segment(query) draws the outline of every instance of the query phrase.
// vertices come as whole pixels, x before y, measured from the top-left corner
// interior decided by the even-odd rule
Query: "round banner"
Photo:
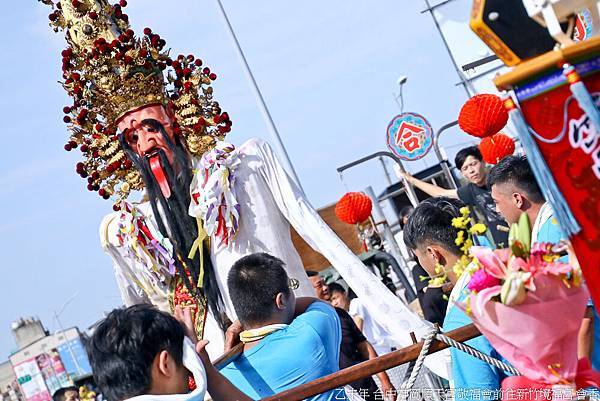
[[[401,159],[410,161],[417,160],[425,156],[431,148],[434,140],[432,127],[424,117],[416,113],[406,112],[396,116],[389,124],[387,130],[387,145],[391,152]]]

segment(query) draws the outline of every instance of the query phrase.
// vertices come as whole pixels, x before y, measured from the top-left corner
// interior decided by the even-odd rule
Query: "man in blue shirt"
[[[330,305],[315,298],[295,298],[293,291],[297,286],[297,280],[288,278],[281,260],[263,252],[244,257],[233,265],[228,276],[228,286],[233,304],[243,330],[239,335],[244,345],[243,352],[222,368],[220,372],[237,387],[253,399],[261,399],[338,371],[341,336],[340,322],[336,312]],[[343,389],[336,389],[307,399],[316,401],[328,401],[347,400]]]
[[[525,156],[510,156],[505,158],[492,168],[488,177],[488,184],[491,188],[492,197],[496,204],[497,209],[510,225],[517,222],[522,213],[527,213],[532,226],[531,243],[550,243],[555,244],[567,238],[553,215],[553,210],[545,200],[531,168]],[[594,337],[595,327],[600,327],[600,323],[595,317],[595,307],[590,301],[578,335],[578,356],[593,359],[593,363],[600,364],[600,357],[597,344],[600,344]],[[569,262],[568,256],[564,256],[560,259],[564,264]]]
[[[468,271],[457,277],[452,268],[463,254],[455,241],[460,230],[452,226],[452,219],[461,217],[460,208],[466,205],[457,199],[442,197],[427,199],[416,207],[404,228],[404,240],[408,248],[412,250],[418,259],[419,263],[431,277],[437,277],[444,272],[454,287],[450,295],[448,306],[443,324],[444,331],[449,331],[473,322],[455,304],[465,300],[466,289],[470,276]],[[506,376],[504,372],[474,357],[452,347],[451,352],[451,381],[454,392],[454,401],[473,400],[498,400],[501,382]],[[494,358],[500,357],[485,337],[481,336],[465,343]]]
[[[526,213],[532,226],[532,243],[540,242],[556,243],[566,238],[553,215],[550,205],[546,202],[534,175],[528,162],[526,156],[508,156],[502,160],[489,171],[488,182],[494,202],[498,211],[509,224],[514,224],[518,221],[522,213]]]

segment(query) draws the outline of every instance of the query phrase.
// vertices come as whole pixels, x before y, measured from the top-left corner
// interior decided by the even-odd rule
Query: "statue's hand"
[[[231,324],[227,330],[225,334],[225,346],[224,353],[226,353],[236,346],[236,345],[240,343],[240,336],[239,336],[242,331],[242,326],[239,320],[237,320]]]

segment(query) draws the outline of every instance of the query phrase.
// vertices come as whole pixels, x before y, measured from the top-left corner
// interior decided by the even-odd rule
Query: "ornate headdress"
[[[214,145],[215,139],[221,139],[231,128],[229,117],[213,99],[210,84],[217,76],[206,67],[202,67],[202,61],[189,54],[172,59],[164,49],[166,42],[149,28],[145,28],[143,37],[136,37],[123,10],[127,3],[123,0],[112,6],[105,0],[63,0],[56,3],[52,0],[39,0],[53,8],[49,18],[55,31],[64,30],[69,47],[62,51],[63,87],[73,99],[73,104],[64,107],[64,120],[68,125],[70,139],[64,148],[69,151],[79,147],[85,159],[77,164],[76,172],[88,181],[88,189],[107,199],[114,194],[119,199],[125,199],[131,190],[143,189],[144,184],[139,173],[127,158],[117,138],[116,121],[128,111],[151,104],[160,104],[171,107],[175,114],[174,133],[180,137],[192,155],[200,156]]]

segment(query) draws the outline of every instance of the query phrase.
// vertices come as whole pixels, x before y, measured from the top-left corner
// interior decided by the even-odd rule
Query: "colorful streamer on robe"
[[[171,277],[175,275],[175,262],[172,256],[173,252],[173,247],[169,240],[163,237],[160,233],[136,207],[128,203],[123,202],[121,211],[119,217],[119,230],[117,237],[122,247],[127,250],[127,253],[130,258],[144,265],[146,269],[140,272],[140,279],[135,283],[139,286],[147,293],[158,283],[165,283],[167,277]]]
[[[232,155],[234,145],[221,141],[216,144],[214,149],[208,152],[200,159],[191,184],[191,192],[192,202],[190,203],[189,214],[195,217],[202,219],[205,231],[208,236],[214,236],[219,239],[218,246],[227,245],[234,239],[239,227],[240,206],[236,198],[233,187],[235,175],[235,169],[240,162],[237,156]]]

